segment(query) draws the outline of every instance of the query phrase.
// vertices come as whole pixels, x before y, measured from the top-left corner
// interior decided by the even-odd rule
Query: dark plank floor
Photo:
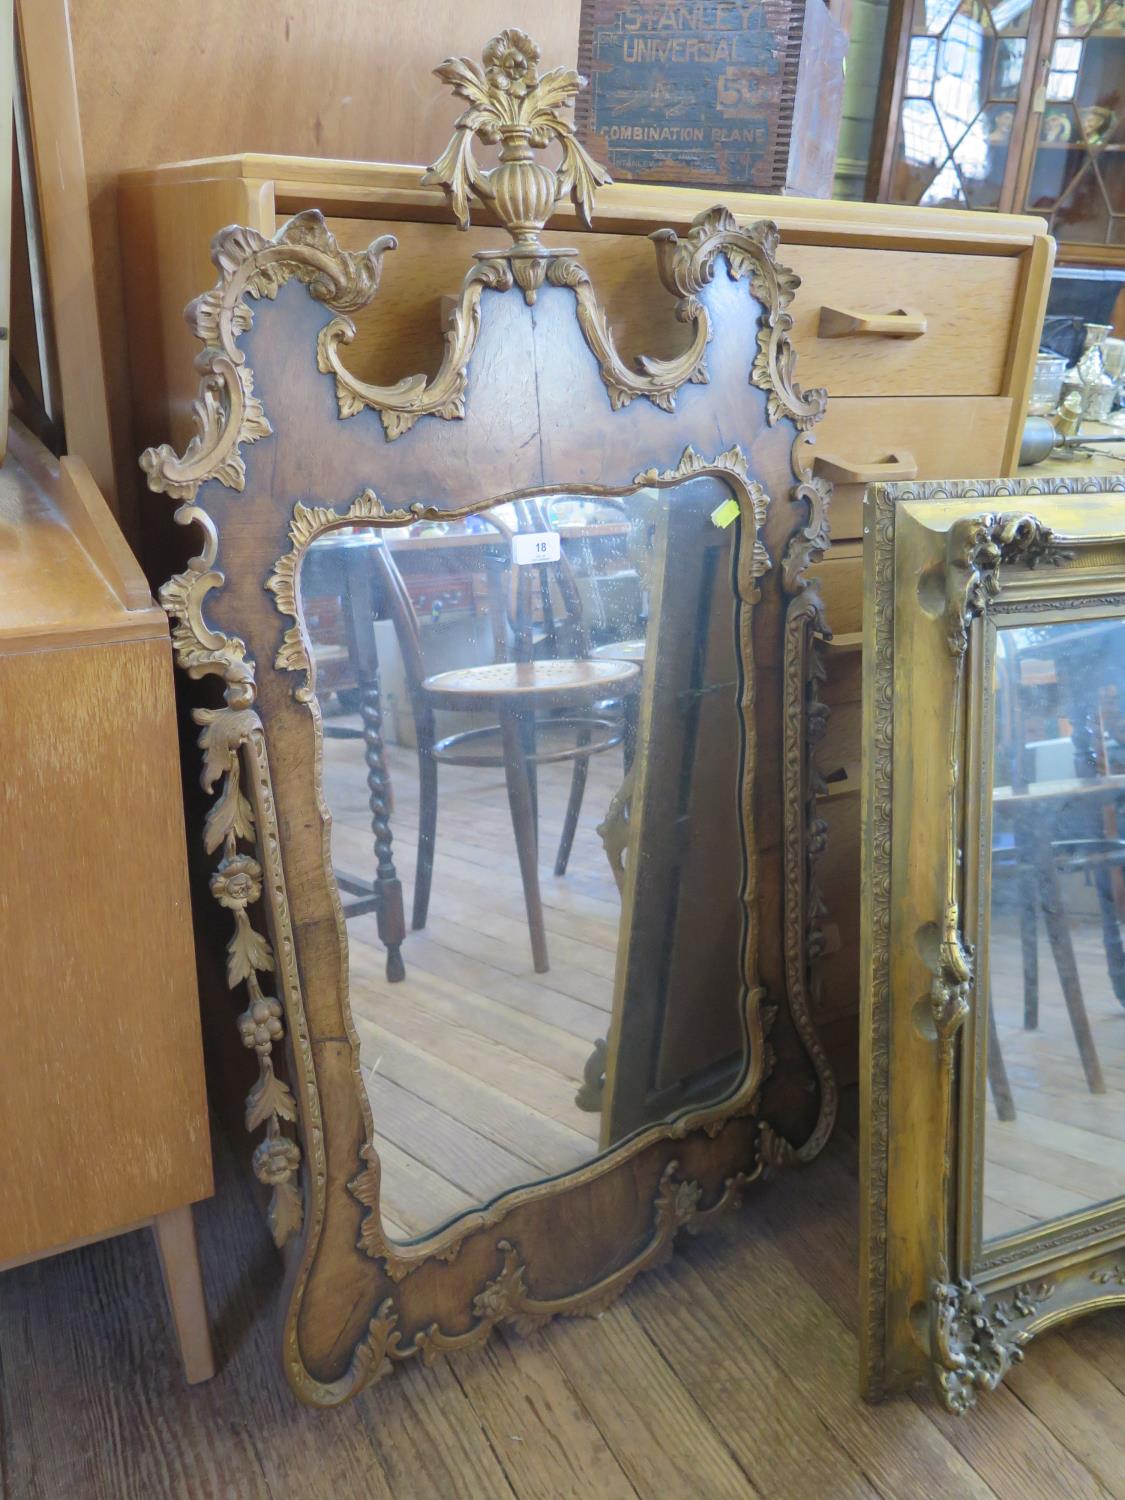
[[[965,1420],[945,1416],[926,1391],[869,1409],[856,1396],[856,1148],[843,1133],[813,1167],[769,1181],[724,1227],[689,1243],[670,1266],[637,1282],[602,1319],[564,1321],[528,1340],[498,1336],[484,1349],[428,1370],[406,1366],[344,1410],[316,1414],[297,1406],[278,1372],[274,1331],[281,1273],[237,1161],[219,1144],[219,1195],[197,1213],[221,1371],[208,1386],[185,1388],[171,1346],[157,1267],[147,1234],[134,1234],[8,1273],[0,1283],[0,1466],[5,1500],[254,1497],[293,1500],[617,1497],[917,1500],[921,1497],[1088,1500],[1125,1495],[1125,1313],[1110,1313],[1038,1341],[1008,1383]]]

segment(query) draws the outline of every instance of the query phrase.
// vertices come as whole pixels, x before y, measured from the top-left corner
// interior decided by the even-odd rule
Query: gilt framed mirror
[[[962,1413],[1000,1382],[1034,1336],[1073,1317],[1125,1300],[1125,986],[1125,506],[1123,477],[874,486],[865,501],[864,898],[861,1233],[864,1384],[872,1398],[930,1375],[945,1406]]]
[[[798,388],[788,335],[795,278],[777,262],[777,229],[712,209],[685,236],[654,234],[653,292],[673,293],[682,349],[669,357],[624,359],[577,249],[545,246],[539,234],[557,200],[571,194],[588,220],[602,172],[577,145],[563,111],[582,81],[563,68],[540,72],[535,44],[514,29],[437,71],[469,105],[432,173],[464,226],[473,200],[511,243],[475,254],[449,307],[439,368],[378,385],[363,367],[398,272],[388,237],[359,254],[341,249],[318,213],[300,213],[271,240],[233,226],[214,238],[218,284],[187,311],[202,346],[195,435],[181,455],[164,445],[142,456],[150,487],[174,499],[200,550],[162,589],[180,667],[201,686],[193,708],[211,805],[203,835],[215,905],[199,919],[208,941],[222,912],[238,1031],[259,1069],[245,1109],[274,1238],[288,1259],[281,1356],[294,1391],[314,1406],[342,1402],[396,1362],[469,1347],[502,1321],[528,1328],[561,1313],[596,1312],[688,1230],[734,1204],[766,1167],[814,1157],[832,1128],[836,1090],[813,1024],[806,971],[820,913],[811,872],[819,840],[808,749],[822,723],[814,642],[824,623],[808,569],[825,548],[827,484],[811,475],[809,446],[825,393]]]

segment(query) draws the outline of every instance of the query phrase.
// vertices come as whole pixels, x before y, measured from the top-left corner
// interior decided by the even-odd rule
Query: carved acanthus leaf
[[[1001,1337],[1000,1331],[1010,1320],[1008,1304],[999,1303],[990,1310],[983,1295],[967,1279],[955,1283],[935,1282],[931,1295],[931,1350],[940,1397],[951,1412],[963,1414],[976,1404],[978,1392],[995,1390],[1014,1363],[1020,1362],[1030,1334],[1023,1330]],[[1018,1316],[1033,1316],[1040,1301],[1051,1294],[1052,1286],[1045,1282],[1041,1289],[1023,1288],[1020,1304],[1028,1310]]]
[[[1045,561],[1058,565],[1073,556],[1057,543],[1051,530],[1032,515],[1025,513],[1000,513],[960,519],[951,526],[947,539],[946,609],[947,637],[950,650],[956,656],[963,656],[967,649],[969,627],[973,618],[985,611],[988,601],[1000,591],[1000,567],[1019,562],[1031,569]]]
[[[272,1064],[264,1067],[259,1078],[248,1095],[245,1110],[246,1129],[250,1133],[267,1122],[271,1114],[290,1122],[295,1122],[297,1117],[296,1102],[288,1086],[273,1072]]]
[[[312,296],[342,314],[364,307],[376,295],[383,254],[396,243],[390,236],[377,240],[360,254],[341,249],[318,211],[308,210],[288,221],[273,239],[237,226],[221,230],[212,241],[211,258],[220,275],[216,288],[193,301],[184,316],[205,347],[196,362],[202,373],[198,397],[192,406],[194,433],[181,456],[166,444],[146,450],[139,460],[150,489],[183,500],[193,499],[202,484],[213,479],[238,492],[243,489],[246,475],[241,446],[269,435],[272,430],[254,390],[252,373],[237,342],[253,323],[248,298],[273,298],[290,277],[304,282]]]

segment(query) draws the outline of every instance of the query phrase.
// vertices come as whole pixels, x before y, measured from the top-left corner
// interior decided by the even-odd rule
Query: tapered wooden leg
[[[539,974],[549,970],[545,930],[539,884],[537,860],[537,842],[533,804],[519,711],[505,706],[501,708],[500,715],[507,786],[514,833],[525,898],[534,968]]]
[[[1024,866],[1019,872],[1017,887],[1020,907],[1019,918],[1024,990],[1024,1029],[1037,1029],[1039,1022],[1038,934],[1036,878],[1033,869]]]
[[[1047,852],[1039,861],[1040,898],[1046,928],[1059,976],[1073,1032],[1090,1091],[1099,1094],[1105,1092],[1105,1084],[1085,1008],[1067,916],[1063,909],[1061,891],[1053,858]]]
[[[590,724],[581,724],[577,732],[577,753],[573,763],[571,788],[554,869],[555,876],[565,875],[584,796],[589,764],[589,755],[580,752],[591,743],[592,731]]]
[[[988,1018],[987,1071],[998,1119],[1002,1121],[1012,1121],[1017,1117],[1000,1044],[994,1009],[992,1004],[991,989],[989,985],[987,996]]]
[[[419,784],[420,791],[418,851],[414,885],[412,927],[417,930],[426,926],[431,889],[435,848],[437,805],[438,799],[437,764],[432,752],[434,733],[431,713],[428,733],[421,729],[418,736]]]
[[[1109,978],[1116,998],[1125,1005],[1125,949],[1123,949],[1111,871],[1109,867],[1102,865],[1095,868],[1095,884],[1102,918],[1103,936]]]
[[[530,794],[532,822],[535,835],[537,851],[539,832],[538,799],[538,776],[537,765],[534,759],[536,748],[536,729],[534,712],[530,710],[525,714],[520,716],[520,726],[526,771]]]
[[[172,1316],[187,1382],[193,1384],[210,1379],[216,1372],[199,1262],[192,1209],[189,1204],[156,1215],[151,1222],[167,1298]]]

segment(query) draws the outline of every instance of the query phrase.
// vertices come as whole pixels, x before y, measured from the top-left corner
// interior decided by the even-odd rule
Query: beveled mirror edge
[[[1125,1240],[1125,1200],[1105,1200],[1078,1211],[1056,1215],[1036,1228],[984,1238],[981,1201],[984,1172],[987,1028],[979,1024],[981,1014],[975,1007],[967,1031],[966,1057],[972,1086],[962,1090],[961,1133],[959,1143],[960,1171],[957,1212],[961,1262],[969,1268],[971,1280],[983,1290],[1018,1275],[1041,1276],[1047,1269],[1046,1260],[1061,1259],[1064,1266],[1072,1256]],[[971,700],[980,705],[978,722],[981,747],[986,750],[995,724],[996,696],[989,671],[998,629],[1034,624],[1067,623],[1099,619],[1125,619],[1125,525],[1118,541],[1123,554],[1115,591],[1103,569],[1081,570],[1090,591],[1074,593],[1075,572],[1065,567],[1051,581],[1048,594],[1036,586],[1004,589],[981,624],[978,685]],[[980,816],[981,853],[966,861],[966,886],[977,885],[977,922],[982,938],[976,946],[979,972],[987,972],[990,882],[984,854],[983,832],[991,826],[992,767],[982,754],[968,777],[966,829]],[[1111,538],[1087,538],[1084,546],[1100,547]]]
[[[861,1062],[861,1387],[872,1400],[930,1374],[950,1410],[966,1411],[980,1390],[995,1388],[1034,1333],[1097,1306],[1125,1300],[1120,1250],[1113,1247],[1043,1257],[1052,1274],[1068,1273],[1046,1293],[1026,1280],[1032,1268],[1025,1259],[974,1283],[957,1217],[971,1187],[957,1180],[957,1121],[952,1108],[953,1046],[972,991],[972,958],[961,942],[960,886],[955,877],[959,761],[967,749],[962,697],[969,632],[987,610],[1003,565],[1018,568],[1019,594],[1074,595],[1078,577],[1091,593],[1105,589],[1107,568],[1098,550],[1125,543],[1112,512],[1100,516],[1101,531],[1091,525],[1090,498],[1125,492],[1125,477],[939,482],[872,486],[865,498],[864,766],[861,803],[863,876]],[[911,703],[923,696],[938,704],[949,735],[944,794],[927,803],[912,769],[910,799],[893,815],[896,742],[907,756],[930,741],[910,736]],[[897,999],[893,972],[926,924],[942,933],[932,968],[933,1035],[924,1036],[912,1003]],[[904,839],[920,862],[939,848],[944,897],[910,905],[894,851]],[[904,1141],[899,1168],[924,1154],[929,1163],[914,1201],[896,1188],[889,1144],[892,1130]],[[922,1116],[937,1128],[907,1134],[896,1083],[907,1067]],[[1095,565],[1034,572],[1026,565],[1070,549]],[[917,546],[903,550],[902,533],[912,529]],[[1125,593],[1125,549],[1116,578]],[[920,641],[933,658],[920,661]],[[926,576],[934,581],[925,606]]]
[[[380,1261],[393,1281],[401,1281],[423,1260],[448,1253],[467,1233],[500,1222],[518,1194],[522,1202],[538,1188],[555,1187],[607,1157],[640,1149],[656,1138],[681,1138],[691,1130],[716,1128],[722,1120],[750,1110],[760,1090],[769,1011],[763,1011],[764,992],[757,978],[755,915],[758,896],[755,851],[744,848],[746,876],[740,898],[744,911],[740,1018],[745,1048],[742,1072],[735,1087],[712,1101],[677,1111],[668,1121],[631,1134],[572,1171],[514,1187],[406,1242],[388,1236],[381,1220],[377,1140],[365,1089],[360,1100],[368,1125],[368,1165],[348,1186],[366,1209],[358,1244],[365,1254]],[[316,688],[315,663],[298,585],[302,561],[317,540],[342,526],[367,524],[395,528],[421,521],[457,521],[499,505],[563,492],[561,486],[539,486],[449,508],[421,507],[388,511],[370,489],[339,510],[295,504],[289,530],[290,550],[277,560],[264,585],[273,595],[285,629],[274,664],[275,670],[302,674],[292,689],[294,700],[306,706],[317,722],[316,792],[326,827],[330,821],[324,796],[321,757],[323,742]],[[583,484],[583,494],[622,499],[645,489],[670,490],[703,476],[718,479],[738,502],[741,522],[733,575],[735,619],[743,652],[747,647],[753,607],[759,596],[759,580],[772,566],[759,535],[769,503],[763,487],[749,476],[745,456],[737,445],[708,461],[688,445],[675,469],[638,472],[630,486],[616,487]],[[742,789],[752,787],[756,748],[754,680],[746,673],[739,702],[743,745]],[[343,960],[347,956],[348,939],[341,905],[337,899],[337,929]],[[337,886],[326,835],[324,878],[332,889]],[[349,996],[341,997],[351,1025]],[[742,807],[743,823],[751,815]]]
[[[218,537],[214,524],[195,500],[201,485],[213,479],[237,491],[246,477],[239,447],[272,431],[237,340],[252,321],[248,297],[272,296],[293,275],[318,299],[344,313],[365,305],[376,291],[383,241],[361,256],[339,250],[319,215],[305,213],[282,228],[272,240],[235,227],[217,235],[212,249],[220,284],[191,308],[188,319],[205,345],[195,435],[181,457],[166,447],[148,450],[142,460],[151,487],[181,500],[176,520],[204,527],[203,552],[162,589],[179,663],[191,676],[218,675],[225,684],[226,708],[202,711],[206,788],[223,787],[208,824],[209,848],[227,851],[219,902],[238,901],[231,984],[248,983],[251,1004],[240,1022],[244,1043],[259,1055],[259,1081],[248,1102],[247,1119],[268,1132],[255,1154],[255,1171],[271,1192],[271,1227],[278,1243],[292,1242],[282,1346],[287,1375],[303,1401],[331,1405],[356,1393],[394,1359],[432,1353],[485,1336],[503,1317],[521,1321],[601,1304],[666,1251],[678,1229],[737,1199],[747,1174],[736,1173],[706,1210],[668,1162],[654,1198],[655,1228],[625,1267],[538,1312],[515,1264],[477,1294],[480,1318],[471,1331],[402,1346],[391,1297],[377,1304],[367,1332],[338,1379],[319,1379],[305,1364],[297,1325],[324,1217],[326,1170],[321,1089],[304,1011],[262,723],[254,708],[254,667],[241,640],[213,629],[205,618],[206,595],[225,581],[217,569]],[[749,380],[767,392],[767,420],[792,422],[793,501],[807,508],[807,521],[791,537],[778,569],[790,604],[786,646],[787,776],[786,869],[799,891],[786,896],[789,980],[801,979],[785,998],[822,1088],[816,1128],[809,1140],[794,1148],[764,1122],[756,1122],[754,1177],[765,1164],[807,1159],[825,1142],[835,1110],[835,1084],[809,1014],[803,968],[804,938],[818,916],[804,879],[818,840],[805,723],[816,675],[812,638],[823,625],[818,596],[804,575],[825,545],[828,486],[810,474],[807,431],[824,410],[823,392],[804,394],[794,385],[787,307],[798,281],[775,262],[777,230],[767,223],[743,230],[725,210],[712,210],[682,242],[666,234],[658,245],[659,266],[704,285],[722,255],[734,280],[748,274],[761,309],[758,349]],[[598,1160],[579,1179],[617,1170],[677,1131],[646,1132],[621,1159]],[[297,1087],[294,1095],[273,1069],[273,1046],[285,1038]],[[245,909],[265,890],[272,947],[250,923]],[[264,993],[257,976],[276,968],[284,1008]],[[589,282],[569,277],[584,333],[590,334],[578,288]],[[232,858],[257,869],[239,869],[238,892],[229,891]],[[284,1126],[298,1116],[305,1157]],[[599,360],[604,383],[617,408],[614,374]],[[529,1202],[559,1190],[551,1183],[525,1191]],[[670,410],[662,392],[638,392]],[[251,843],[259,860],[238,851],[239,841]],[[361,1087],[353,1056],[348,1086]],[[703,1132],[713,1140],[723,1120]]]

